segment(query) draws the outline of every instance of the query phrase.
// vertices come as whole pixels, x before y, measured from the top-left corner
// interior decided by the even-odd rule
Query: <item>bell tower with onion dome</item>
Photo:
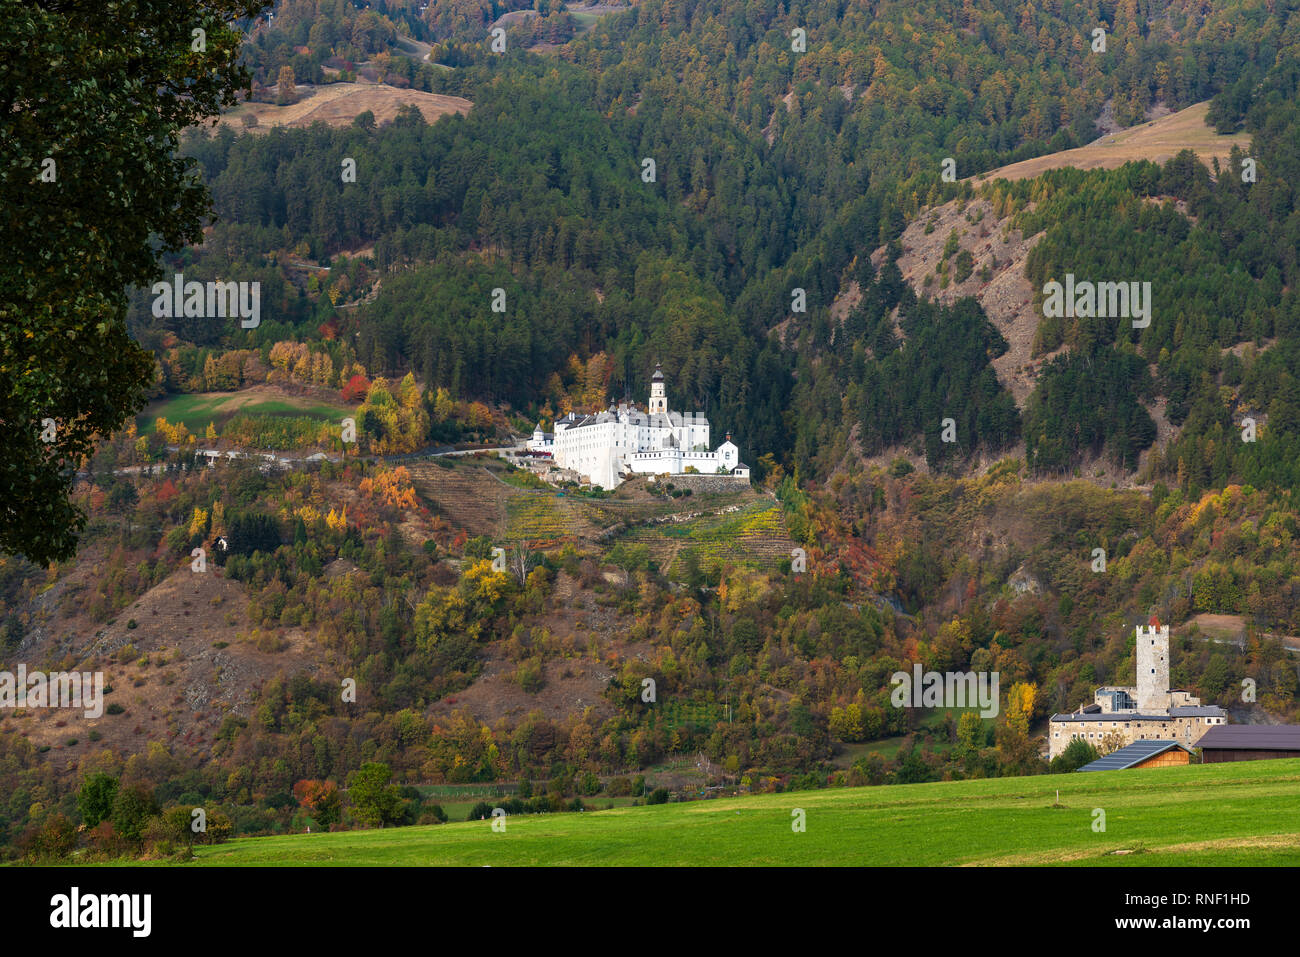
[[[668,411],[663,372],[657,363],[651,382],[651,389],[648,410],[651,415],[660,414],[666,415]]]

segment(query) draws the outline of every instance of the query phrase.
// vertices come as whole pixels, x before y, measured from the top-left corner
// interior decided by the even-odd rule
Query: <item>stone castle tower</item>
[[[1150,620],[1148,629],[1138,625],[1136,632],[1137,708],[1142,713],[1166,712],[1171,706],[1169,651],[1169,626],[1161,626],[1154,615]]]
[[[648,410],[651,415],[658,414],[667,414],[668,410],[663,373],[657,363],[652,379]]]

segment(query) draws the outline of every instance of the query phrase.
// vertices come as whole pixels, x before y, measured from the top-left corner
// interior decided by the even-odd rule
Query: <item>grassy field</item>
[[[464,98],[370,83],[335,83],[321,86],[303,84],[298,87],[299,101],[285,106],[266,103],[245,102],[223,114],[218,122],[240,131],[259,133],[274,127],[306,127],[318,121],[337,127],[348,126],[359,114],[368,110],[373,113],[377,124],[392,121],[401,105],[415,105],[429,124],[450,113],[468,114],[472,104]],[[249,128],[243,125],[246,114],[256,117],[257,125]]]
[[[489,822],[452,823],[440,826],[243,839],[197,850],[199,866],[352,865],[903,865],[1300,865],[1300,759],[1158,769],[800,792],[610,810],[507,818],[505,833],[493,833]],[[793,809],[806,812],[806,832],[796,834],[791,827]],[[1093,832],[1095,808],[1106,811],[1105,833]],[[1058,787],[1062,807],[1053,807]]]
[[[848,743],[841,745],[842,749],[831,762],[834,767],[844,770],[850,769],[857,760],[878,752],[886,761],[893,761],[905,741],[905,736],[899,735],[861,743]],[[935,733],[934,749],[940,753],[949,753],[955,748],[956,744],[943,744],[947,737],[942,731],[945,716],[951,712],[954,721],[958,720],[964,711],[969,710],[978,714],[978,709],[927,709],[919,727]],[[986,730],[994,726],[997,720],[993,718],[982,718]]]
[[[1203,102],[1152,121],[1102,137],[1085,146],[1015,163],[978,176],[973,182],[981,183],[997,179],[1016,180],[1035,177],[1047,170],[1069,166],[1084,169],[1115,169],[1130,161],[1147,160],[1163,165],[1182,149],[1190,149],[1209,167],[1214,157],[1225,165],[1233,144],[1248,150],[1251,139],[1248,134],[1220,135],[1205,123],[1209,103]]]
[[[336,405],[251,390],[231,393],[204,393],[179,395],[151,403],[136,418],[139,435],[147,435],[153,431],[155,418],[161,417],[174,424],[182,421],[190,431],[201,437],[209,422],[214,422],[218,430],[235,415],[240,413],[294,416],[309,416],[336,421],[355,412],[354,408],[340,404]]]

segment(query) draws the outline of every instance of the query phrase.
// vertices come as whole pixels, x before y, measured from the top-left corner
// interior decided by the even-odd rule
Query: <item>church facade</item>
[[[750,468],[739,461],[738,449],[729,438],[715,449],[710,449],[710,423],[706,417],[669,410],[662,370],[656,366],[647,410],[623,403],[596,414],[581,416],[571,413],[555,422],[553,434],[542,432],[540,425],[527,445],[530,450],[551,453],[556,466],[576,472],[592,484],[611,490],[633,474],[678,475],[691,471],[714,475],[720,474],[748,480]]]

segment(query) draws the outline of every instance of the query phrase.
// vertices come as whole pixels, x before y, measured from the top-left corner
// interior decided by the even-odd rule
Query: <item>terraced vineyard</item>
[[[512,541],[524,541],[536,548],[546,548],[563,542],[594,538],[600,530],[591,523],[580,504],[571,499],[544,492],[525,492],[511,498],[507,505],[508,522],[504,537]]]
[[[726,712],[723,705],[715,702],[696,702],[690,703],[666,702],[650,711],[649,723],[651,728],[660,727],[669,731],[679,728],[694,727],[708,730],[714,728],[718,722],[725,720]]]
[[[594,523],[604,528],[613,528],[620,525],[631,526],[656,520],[707,512],[716,512],[728,507],[755,501],[763,497],[751,489],[730,492],[699,493],[683,499],[669,499],[649,496],[637,499],[623,499],[617,498],[583,501],[583,507]]]
[[[484,535],[495,538],[500,536],[506,527],[507,503],[511,497],[525,493],[509,487],[495,479],[480,466],[436,460],[406,464],[416,490],[437,513],[445,517],[453,526],[463,529],[470,535]]]
[[[707,569],[716,564],[748,565],[763,568],[776,568],[783,559],[789,559],[794,543],[787,534],[780,506],[770,499],[759,499],[745,504],[729,506],[716,513],[700,515],[680,522],[664,522],[636,527],[619,536],[616,541],[640,544],[648,547],[652,557],[671,578],[686,574],[685,558],[693,553],[700,568]]]
[[[749,489],[727,492],[703,493],[679,500],[648,495],[635,486],[622,488],[616,497],[596,499],[573,494],[524,489],[509,485],[492,473],[502,466],[481,460],[451,462],[445,459],[408,464],[417,491],[450,523],[472,535],[486,535],[498,541],[522,541],[537,549],[551,549],[566,543],[607,546],[620,542],[645,545],[659,568],[676,577],[685,574],[684,556],[694,553],[702,569],[718,563],[773,568],[789,556],[794,544],[786,531],[780,506],[772,498]]]

